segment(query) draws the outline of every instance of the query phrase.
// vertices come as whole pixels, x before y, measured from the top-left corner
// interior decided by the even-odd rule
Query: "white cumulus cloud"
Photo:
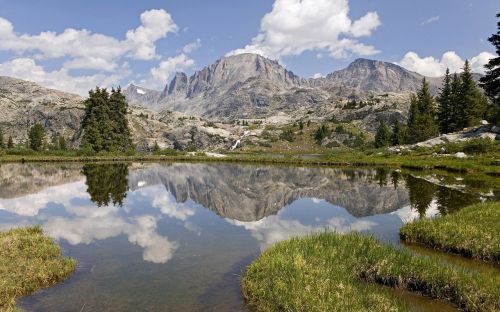
[[[229,52],[228,55],[247,53],[256,53],[273,58],[290,55],[299,55],[306,51],[325,51],[331,56],[337,58],[345,57],[351,54],[366,55],[372,55],[379,52],[375,47],[361,43],[356,38],[371,35],[381,24],[380,18],[376,12],[369,12],[358,20],[353,21],[349,16],[349,4],[347,0],[275,0],[272,11],[263,17],[259,34],[253,38],[251,43],[243,48]]]
[[[444,53],[440,59],[432,56],[420,57],[416,52],[409,52],[397,63],[407,69],[430,77],[439,77],[444,75],[447,68],[449,68],[450,72],[461,72],[465,60],[452,50]],[[496,57],[492,53],[486,52],[483,52],[469,59],[470,65],[473,72],[480,73],[484,73],[485,71],[484,66],[490,59]]]
[[[171,33],[176,33],[179,29],[172,17],[168,12],[162,9],[145,10],[140,16],[141,24],[136,28],[128,30],[122,40],[117,38],[83,29],[68,28],[60,32],[45,31],[38,34],[21,34],[16,32],[13,24],[5,18],[0,17],[0,51],[6,51],[11,53],[15,56],[0,65],[0,74],[33,81],[45,86],[79,94],[86,95],[89,89],[96,87],[109,87],[122,83],[131,73],[127,60],[150,60],[161,59],[156,50],[156,42]],[[42,64],[47,60],[57,60],[63,64],[58,69],[47,71]],[[77,69],[92,70],[94,74],[75,75],[71,71]],[[155,75],[161,75],[161,68],[155,71]],[[196,49],[194,45],[187,49]]]
[[[130,74],[130,70],[125,62],[115,73],[97,73],[92,75],[72,76],[65,67],[58,70],[51,71],[47,71],[33,59],[29,58],[17,58],[10,61],[0,64],[0,75],[9,76],[36,82],[46,87],[61,90],[78,94],[85,96],[89,90],[97,86],[104,87],[110,87],[119,84],[119,82]]]

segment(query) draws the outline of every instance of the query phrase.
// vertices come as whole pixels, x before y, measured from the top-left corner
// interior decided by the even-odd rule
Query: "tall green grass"
[[[464,208],[455,213],[433,219],[423,219],[404,225],[400,230],[400,238],[406,242],[422,244],[425,246],[447,252],[456,253],[464,256],[493,262],[500,263],[500,202],[478,204]]]
[[[0,311],[15,311],[15,298],[30,294],[39,289],[49,287],[67,278],[75,269],[76,264],[74,260],[66,257],[62,257],[60,248],[53,240],[45,236],[40,227],[31,227],[11,230],[6,232],[0,232]]]
[[[406,311],[407,307],[382,287],[376,284],[422,293],[427,296],[450,301],[465,311],[496,311],[500,309],[500,277],[472,273],[452,267],[434,258],[416,255],[389,245],[382,244],[375,238],[356,233],[342,235],[334,233],[322,233],[279,243],[267,250],[249,266],[242,280],[243,293],[247,302],[258,311]]]

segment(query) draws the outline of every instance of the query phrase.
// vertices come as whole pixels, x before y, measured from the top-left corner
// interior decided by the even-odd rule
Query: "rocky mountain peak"
[[[158,97],[160,96],[160,92],[155,90],[148,89],[131,83],[123,92],[129,103],[133,105],[141,105],[152,106],[156,105]]]

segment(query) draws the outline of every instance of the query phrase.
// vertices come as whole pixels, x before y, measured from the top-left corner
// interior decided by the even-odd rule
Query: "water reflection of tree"
[[[437,190],[437,186],[434,184],[425,180],[414,177],[410,175],[407,175],[405,180],[406,184],[409,194],[410,203],[412,208],[416,210],[419,214],[421,218],[425,216],[426,212],[432,201]]]
[[[128,165],[124,164],[88,164],[83,167],[83,173],[86,177],[87,190],[93,202],[99,207],[107,205],[111,203],[121,206],[128,190],[128,183],[127,179],[128,173]]]
[[[443,186],[439,186],[438,190],[436,195],[438,207],[441,215],[445,215],[456,211],[466,206],[479,202],[480,200],[477,195],[462,192],[455,190]]]
[[[420,178],[416,178],[408,174],[405,178],[406,186],[408,190],[411,207],[419,213],[420,217],[424,217],[428,208],[434,199],[436,200],[437,208],[441,215],[452,213],[462,208],[480,201],[480,199],[478,195],[463,192],[444,186],[440,186]]]
[[[386,186],[388,182],[387,175],[388,177],[389,170],[386,168],[377,168],[376,171],[375,179],[376,179],[380,187]]]

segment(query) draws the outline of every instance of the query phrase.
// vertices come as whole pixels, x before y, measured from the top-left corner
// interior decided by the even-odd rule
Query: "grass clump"
[[[408,251],[380,243],[377,239],[357,233],[342,235],[334,233],[322,233],[279,243],[267,250],[249,266],[242,280],[243,294],[248,303],[258,311],[407,311],[408,308],[385,288],[375,284],[422,293],[427,296],[451,301],[465,311],[497,311],[500,307],[499,277],[470,272],[446,264],[437,259],[413,254]]]
[[[433,219],[420,220],[407,224],[400,229],[400,238],[406,242],[422,244],[428,247],[447,252],[456,253],[467,257],[500,263],[500,202],[492,202],[473,205],[460,210],[456,213]]]
[[[49,287],[65,279],[75,270],[76,264],[74,260],[66,257],[62,257],[60,248],[54,241],[43,234],[41,227],[34,227],[14,229],[6,232],[0,232],[0,311],[15,311],[15,298],[30,294],[40,289]]]

